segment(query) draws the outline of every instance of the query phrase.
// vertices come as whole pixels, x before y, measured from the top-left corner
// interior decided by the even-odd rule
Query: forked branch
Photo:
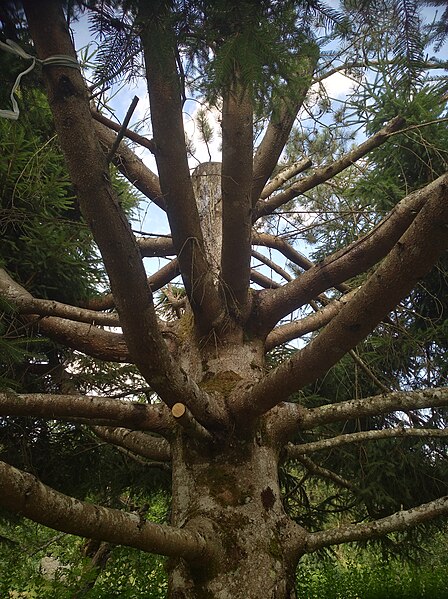
[[[392,134],[404,127],[405,123],[404,119],[400,117],[396,117],[382,129],[370,138],[331,164],[325,166],[315,170],[312,174],[291,185],[288,189],[273,196],[269,200],[263,201],[259,201],[256,205],[254,213],[254,221],[261,217],[271,214],[278,208],[298,196],[314,188],[318,185],[327,181],[350,166],[368,153],[373,149],[385,143]]]
[[[446,200],[446,191],[448,187],[448,175],[444,175],[425,188],[427,201],[408,229],[382,263],[324,329],[308,345],[268,374],[265,378],[255,385],[243,400],[244,409],[258,415],[266,411],[291,394],[325,374],[344,355],[366,337],[432,267],[448,245],[448,204]]]
[[[160,187],[160,183],[158,178],[129,147],[122,142],[118,147],[114,154],[113,161],[120,172],[127,178],[130,183],[160,208],[165,210],[165,204]],[[99,123],[95,123],[95,130],[99,140],[106,149],[107,153],[113,147],[117,136],[106,127]]]
[[[410,194],[398,203],[390,213],[367,234],[345,248],[334,253],[299,276],[293,281],[274,291],[264,291],[260,293],[256,325],[260,332],[264,329],[267,333],[282,318],[316,297],[325,290],[365,271],[373,266],[387,254],[411,225],[423,206],[429,205],[434,201],[442,203],[448,181],[448,175],[443,175],[427,186]],[[419,229],[419,243],[431,245],[431,236],[424,240]],[[417,244],[417,237],[414,244],[408,235],[408,251],[412,254],[412,247]],[[443,224],[443,219],[439,225],[434,220],[432,226],[439,231]],[[411,274],[412,286],[418,280]],[[422,255],[422,264],[428,260]],[[396,264],[398,279],[400,267]],[[409,265],[413,262],[408,253]],[[407,252],[399,252],[404,257]]]

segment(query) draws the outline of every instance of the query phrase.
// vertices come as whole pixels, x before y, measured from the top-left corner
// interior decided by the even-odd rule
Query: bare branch
[[[304,335],[317,330],[328,324],[331,320],[355,294],[356,290],[352,291],[338,299],[332,301],[318,311],[298,320],[278,326],[269,333],[266,339],[265,346],[266,351],[269,351],[275,347]]]
[[[400,511],[371,523],[348,525],[319,532],[309,534],[306,539],[304,551],[308,553],[314,552],[318,549],[332,545],[353,541],[367,540],[383,536],[389,533],[404,530],[423,523],[440,516],[448,514],[448,496],[446,496],[408,510]]]
[[[141,253],[142,257],[163,257],[172,256],[176,254],[171,237],[143,238],[141,237],[136,240]]]
[[[31,316],[27,317],[29,322],[42,333],[51,339],[92,357],[107,361],[125,363],[134,363],[123,335],[119,333],[110,332],[85,323],[79,323],[55,317],[49,317],[43,318]]]
[[[279,158],[288,139],[295,120],[310,87],[312,75],[316,66],[316,57],[303,57],[301,64],[301,72],[297,74],[301,81],[300,87],[296,92],[296,97],[292,98],[289,90],[289,97],[281,97],[277,98],[276,106],[263,138],[256,152],[254,159],[254,164],[252,194],[252,205],[255,206],[267,182],[271,176],[278,162]]]
[[[182,557],[189,560],[204,558],[210,548],[209,544],[201,533],[186,528],[180,529],[165,525],[154,524],[138,515],[81,501],[59,492],[44,484],[32,475],[17,469],[0,461],[0,477],[2,492],[0,498],[0,505],[4,508],[15,512],[51,528],[72,534],[137,548],[147,552],[152,552],[169,556]]]
[[[356,485],[350,481],[342,477],[334,472],[315,463],[311,459],[304,455],[299,454],[292,457],[303,465],[310,473],[325,479],[329,480],[338,486],[351,490],[356,490]],[[288,458],[290,458],[288,453]]]
[[[41,332],[47,335],[52,339],[91,356],[109,361],[122,362],[130,362],[131,360],[123,335],[106,331],[94,326],[54,317],[41,318],[35,315],[23,317],[31,324],[38,327]],[[4,269],[0,269],[0,295],[14,305],[17,301],[30,302],[34,301],[33,296],[11,278]],[[73,308],[71,315],[78,310]]]
[[[286,167],[268,182],[261,192],[260,197],[263,200],[267,198],[278,189],[287,181],[297,175],[308,169],[312,165],[312,161],[308,158],[305,158]]]
[[[251,199],[253,164],[253,122],[252,89],[239,81],[239,74],[236,73],[234,82],[224,94],[222,116],[222,169],[221,180],[222,202],[222,232],[221,275],[226,302],[237,322],[245,312],[248,298],[251,251],[251,230],[252,226],[251,209]]]
[[[149,199],[153,201],[159,208],[165,210],[165,204],[160,187],[159,179],[143,162],[134,152],[123,143],[120,143],[114,155],[113,161],[119,170],[129,181],[134,186]],[[113,146],[116,140],[116,135],[99,123],[95,123],[94,126],[100,143],[109,151]]]
[[[426,438],[437,437],[448,437],[448,428],[437,429],[411,428],[398,427],[396,428],[365,431],[341,435],[335,437],[297,445],[288,444],[286,448],[288,459],[294,459],[305,454],[327,449],[332,449],[344,445],[366,441],[390,438],[407,437],[422,437]]]
[[[151,460],[166,462],[170,461],[171,453],[169,443],[163,438],[137,431],[133,431],[126,428],[118,427],[111,427],[93,426],[92,430],[99,438],[114,445],[117,445],[133,453]]]
[[[417,410],[425,408],[448,406],[448,388],[441,387],[416,391],[396,391],[380,395],[321,406],[316,408],[308,409],[297,403],[283,403],[277,406],[267,415],[271,424],[276,429],[278,438],[289,437],[301,430],[309,430],[319,426],[331,423],[344,421],[355,418],[360,418],[388,413],[395,411]]]
[[[265,233],[255,232],[253,234],[252,241],[253,245],[259,245],[278,250],[289,260],[295,264],[306,270],[310,269],[315,264],[302,254],[296,250],[283,239],[279,237]]]
[[[319,335],[305,347],[270,373],[251,390],[246,399],[251,411],[259,414],[270,408],[293,392],[312,382],[329,370],[337,361],[372,331],[376,326],[432,267],[448,244],[448,236],[446,232],[448,224],[448,204],[446,200],[446,192],[448,184],[448,175],[444,175],[425,188],[427,201],[409,228],[377,269],[366,281]]]
[[[124,131],[124,136],[138,144],[144,147],[154,154],[156,151],[156,146],[153,140],[148,139],[131,130],[127,128]],[[104,115],[95,109],[91,109],[91,114],[94,119],[99,123],[108,128],[118,133],[122,127],[120,124],[113,121],[104,116]]]
[[[255,250],[252,250],[252,256],[267,266],[282,277],[287,281],[290,281],[294,278],[286,271],[264,255],[259,252]]]
[[[386,142],[390,135],[404,127],[405,123],[404,119],[400,117],[396,117],[382,129],[370,138],[331,164],[327,165],[315,170],[314,173],[293,184],[286,190],[276,195],[265,201],[259,201],[256,205],[254,213],[254,221],[261,217],[269,214],[292,199],[326,181],[330,179],[347,168],[375,148]]]
[[[155,432],[164,435],[168,435],[173,431],[174,421],[169,411],[164,404],[149,405],[106,397],[78,395],[24,394],[17,394],[11,391],[0,393],[0,415],[5,416],[29,416],[47,419],[61,419],[70,421],[81,418],[94,424],[124,427],[138,430]]]
[[[177,259],[172,260],[148,278],[148,283],[153,293],[166,285],[179,274],[179,269]],[[88,301],[86,306],[91,310],[106,310],[115,307],[115,301],[112,294],[109,293],[101,297],[93,298]],[[163,329],[163,325],[159,320],[159,327]]]
[[[302,420],[303,424],[303,428],[308,429],[324,424],[353,418],[369,416],[377,414],[387,413],[396,410],[409,410],[426,408],[431,407],[440,407],[448,405],[448,389],[443,387],[416,391],[395,391],[390,393],[357,400],[352,400],[344,402],[322,406],[309,410],[308,415]]]
[[[253,234],[252,241],[254,245],[259,245],[272,248],[277,250],[285,256],[288,260],[307,271],[316,265],[305,256],[296,250],[283,239],[269,234],[254,232]],[[349,286],[342,283],[334,286],[334,287],[343,293],[351,290]],[[288,280],[292,280],[291,276]]]
[[[428,205],[433,201],[437,204],[437,198],[442,198],[448,179],[448,175],[443,175],[427,186],[410,194],[400,201],[386,217],[367,234],[345,248],[336,252],[279,289],[274,291],[262,291],[259,296],[259,304],[257,312],[257,327],[270,331],[276,322],[291,312],[313,299],[323,291],[367,270],[380,260],[390,251],[416,218],[423,206]],[[421,250],[429,242],[423,239],[420,231]],[[433,221],[434,228],[439,230],[439,225]],[[412,285],[416,283],[416,278],[411,276]],[[413,261],[408,254],[409,264]],[[422,255],[423,264],[427,259]]]
[[[250,274],[250,278],[253,282],[266,289],[276,289],[280,287],[280,284],[266,276],[254,269],[252,269]]]
[[[19,314],[36,314],[40,316],[54,316],[68,319],[72,321],[104,326],[119,327],[120,325],[119,319],[117,314],[110,313],[104,314],[94,311],[65,304],[52,300],[48,300],[24,297],[19,297],[13,300],[13,305]]]
[[[107,164],[93,126],[84,80],[78,70],[59,66],[44,70],[49,102],[66,160],[71,180],[76,189],[83,216],[90,227],[100,250],[107,270],[126,342],[133,360],[146,380],[169,406],[181,400],[187,404],[194,416],[204,421],[222,421],[222,411],[180,368],[171,358],[158,326],[150,289],[138,246],[110,181]],[[39,56],[43,59],[56,54],[76,57],[61,5],[46,0],[38,5],[30,1],[24,3],[29,28]],[[206,265],[197,260],[194,266],[190,256],[187,269],[190,277],[190,267],[195,273],[198,263],[200,272],[192,277],[197,283],[206,272]],[[185,156],[188,179],[180,178],[181,188],[190,181],[191,199],[196,209]],[[209,292],[200,288],[201,297],[209,309]],[[167,181],[167,161],[160,172]],[[52,35],[48,35],[48,23],[52,24]],[[184,197],[180,197],[187,205],[193,205]],[[174,151],[173,158],[180,158],[179,152]],[[162,75],[156,68],[156,79]],[[156,55],[154,64],[160,64]],[[165,198],[169,205],[171,197]],[[188,237],[195,232],[190,229]],[[162,100],[166,90],[162,89]]]

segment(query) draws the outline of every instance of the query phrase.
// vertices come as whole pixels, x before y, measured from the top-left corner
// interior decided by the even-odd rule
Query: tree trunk
[[[198,165],[193,174],[192,180],[201,223],[202,232],[204,237],[204,245],[208,260],[213,272],[213,276],[216,284],[218,279],[221,257],[222,233],[222,212],[221,189],[221,163],[217,162],[209,162]]]
[[[196,599],[204,597],[216,599],[244,599],[253,598],[276,599],[290,599],[295,597],[294,578],[296,563],[293,548],[297,546],[297,528],[285,514],[281,500],[278,478],[278,451],[265,439],[262,430],[242,441],[228,436],[214,446],[201,447],[179,435],[173,448],[173,479],[172,524],[183,528],[190,520],[204,517],[212,521],[217,541],[221,549],[217,558],[206,563],[191,564],[183,560],[172,560],[169,566],[169,597],[173,599]]]
[[[196,599],[206,597],[212,599],[245,598],[288,599],[295,596],[294,583],[298,529],[285,514],[281,500],[278,478],[278,449],[261,425],[257,430],[237,431],[234,436],[226,434],[207,446],[203,441],[197,443],[179,430],[172,447],[173,488],[172,493],[172,524],[181,528],[199,519],[211,522],[219,552],[214,559],[193,563],[180,559],[171,559],[169,563],[169,597],[175,599]],[[241,384],[250,384],[260,379],[264,370],[264,347],[260,340],[244,340],[239,336],[230,335],[230,330],[218,343],[199,343],[198,348],[202,366],[200,376],[192,358],[184,367],[204,391],[225,397]],[[221,164],[212,162],[198,166],[193,175],[193,183],[204,236],[204,245],[216,282],[219,270],[222,232],[221,187]]]

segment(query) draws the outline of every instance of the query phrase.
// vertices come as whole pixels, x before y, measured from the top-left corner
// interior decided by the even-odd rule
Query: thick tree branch
[[[300,79],[300,85],[296,91],[295,97],[291,99],[291,92],[292,86],[286,92],[287,96],[277,98],[277,104],[262,140],[255,154],[254,161],[252,196],[252,205],[255,206],[266,184],[278,163],[279,158],[288,139],[293,125],[311,84],[311,78],[317,63],[316,57],[309,57],[304,59],[301,66],[301,72],[297,74]]]
[[[118,427],[111,427],[93,426],[92,430],[100,439],[128,450],[133,453],[154,461],[166,462],[170,461],[171,453],[169,443],[163,438],[137,431],[133,431],[126,428]]]
[[[298,320],[278,326],[269,333],[265,342],[265,348],[268,352],[275,347],[293,340],[321,328],[330,322],[333,317],[341,310],[356,292],[355,290],[337,299],[332,301],[318,311]]]
[[[416,410],[433,407],[443,407],[448,406],[448,388],[442,387],[440,388],[426,389],[418,391],[396,391],[380,395],[321,406],[316,408],[308,409],[297,403],[283,403],[275,407],[267,416],[271,425],[276,432],[274,433],[280,440],[288,438],[301,430],[309,430],[327,424],[344,421],[351,419],[372,416],[398,411]]]
[[[267,266],[282,277],[288,282],[292,280],[293,278],[291,275],[278,265],[263,254],[255,250],[252,250],[252,256]]]
[[[114,153],[113,162],[121,173],[125,176],[132,185],[163,210],[165,210],[165,204],[160,187],[159,179],[143,162],[135,153],[122,142]],[[117,136],[106,127],[99,123],[95,123],[95,128],[99,141],[108,151],[112,148]]]
[[[37,299],[31,296],[25,295],[13,297],[3,295],[2,288],[6,277],[8,277],[3,269],[0,269],[0,293],[2,297],[11,301],[11,304],[19,314],[29,314],[43,316],[53,316],[67,319],[72,321],[104,326],[119,327],[120,325],[118,315],[110,313],[104,314],[91,310],[65,304],[53,300]]]
[[[56,317],[41,318],[36,315],[23,316],[32,326],[38,326],[39,331],[56,341],[63,343],[67,346],[91,356],[108,361],[125,362],[130,362],[131,360],[123,335],[106,331],[94,326]],[[0,268],[0,295],[14,306],[17,300],[34,301],[33,296],[12,279],[4,270]]]
[[[233,316],[238,320],[245,314],[248,298],[251,252],[251,235],[252,221],[251,198],[253,163],[253,122],[252,87],[241,84],[237,73],[235,80],[225,92],[223,98],[222,123],[222,166],[221,181],[222,203],[222,231],[221,276],[226,302]]]
[[[153,293],[166,285],[179,274],[179,269],[177,259],[172,260],[148,278],[148,283]],[[87,306],[91,311],[102,310],[112,309],[115,305],[115,301],[112,294],[109,293],[103,296],[90,299],[87,303]],[[163,329],[163,325],[159,320],[159,327]]]
[[[144,551],[193,560],[205,557],[210,549],[210,545],[201,533],[185,528],[179,529],[166,525],[155,524],[144,519],[138,515],[81,501],[57,491],[45,485],[32,475],[17,469],[0,461],[0,479],[2,492],[0,496],[0,505],[4,508],[19,514],[51,528],[72,534],[137,548]]]
[[[441,498],[408,510],[400,511],[371,523],[349,525],[309,534],[306,539],[305,547],[302,546],[301,551],[310,553],[322,548],[337,544],[353,541],[367,540],[383,536],[389,533],[403,530],[421,524],[437,517],[447,515],[448,513],[448,495]]]
[[[93,424],[123,427],[145,431],[149,431],[168,436],[173,431],[174,421],[169,411],[164,404],[149,405],[106,397],[78,395],[24,394],[17,394],[11,391],[0,393],[0,415],[5,416],[29,416],[46,419],[60,419],[71,421],[82,419]]]
[[[286,167],[266,184],[259,197],[263,200],[267,198],[278,189],[287,181],[297,175],[308,169],[312,165],[312,161],[308,158],[305,158]]]
[[[206,256],[203,237],[188,164],[182,115],[182,101],[176,61],[176,44],[173,33],[168,29],[168,19],[166,14],[153,14],[154,9],[149,6],[142,8],[142,16],[145,23],[142,33],[142,42],[144,50],[146,74],[149,88],[152,125],[157,149],[156,157],[161,187],[164,198],[174,246],[179,262],[180,269],[186,292],[194,314],[196,327],[201,335],[206,335],[218,324],[223,315],[223,309]]]
[[[53,65],[44,70],[49,102],[72,182],[76,190],[83,216],[90,227],[100,250],[107,270],[125,338],[130,354],[143,376],[165,402],[170,406],[181,400],[186,403],[195,417],[206,422],[222,421],[222,416],[215,402],[199,389],[171,358],[158,326],[150,289],[137,244],[111,184],[105,157],[101,149],[93,126],[85,84],[78,70]],[[45,0],[37,5],[33,2],[26,0],[24,6],[31,34],[41,60],[57,54],[76,57],[61,6],[49,0]],[[202,299],[210,299],[206,291]]]
[[[448,175],[443,175],[427,186],[410,194],[400,201],[388,215],[366,235],[343,249],[338,251],[279,289],[264,291],[259,294],[259,302],[256,314],[256,325],[259,329],[268,331],[272,329],[276,322],[288,314],[316,297],[325,290],[367,270],[384,257],[390,251],[416,218],[423,206],[431,206],[435,203],[442,203],[448,180]],[[425,270],[429,269],[429,263],[422,249],[432,241],[430,232],[427,239],[422,239],[422,229],[417,225],[419,232],[420,252],[422,263],[426,263]],[[411,243],[411,234],[407,236],[409,267],[417,260],[410,257],[416,242]],[[443,229],[433,218],[432,225],[440,234]],[[410,280],[413,286],[418,279],[410,273]],[[396,280],[401,280],[406,287],[406,280],[401,276]],[[394,263],[396,267],[400,273],[399,264]],[[389,266],[381,268],[390,270]],[[397,243],[395,251],[400,247]],[[404,256],[407,252],[399,252]]]
[[[153,140],[147,138],[131,130],[126,128],[124,132],[124,136],[138,144],[147,149],[152,153],[155,154],[156,150],[156,146]],[[122,128],[120,124],[107,118],[101,113],[95,109],[91,109],[91,114],[94,119],[103,126],[114,131],[118,133]]]
[[[396,117],[382,129],[370,138],[331,164],[317,169],[310,175],[291,185],[288,189],[273,196],[268,200],[264,201],[259,201],[256,205],[253,217],[255,222],[258,218],[271,214],[278,208],[303,193],[330,179],[347,168],[374,149],[386,142],[390,135],[404,127],[405,121],[400,117]]]
[[[107,361],[125,363],[134,363],[127,346],[124,336],[119,333],[110,332],[85,323],[79,323],[72,321],[55,317],[47,317],[43,318],[31,316],[26,318],[38,331],[53,340],[92,357]]]
[[[335,404],[331,404],[309,410],[307,416],[302,420],[304,429],[312,428],[325,424],[353,418],[372,416],[397,410],[401,411],[434,407],[448,406],[448,388],[443,387],[416,391],[395,391],[390,393],[357,400],[352,400]]]
[[[323,375],[344,355],[366,337],[375,327],[411,290],[420,279],[427,274],[448,245],[448,205],[446,201],[448,185],[448,175],[444,175],[425,188],[427,199],[426,203],[408,229],[381,264],[318,336],[305,347],[270,373],[252,389],[243,403],[254,413],[261,414],[289,395]]]
[[[341,435],[335,437],[297,445],[288,444],[286,450],[288,459],[294,459],[305,454],[328,449],[332,449],[343,445],[373,440],[403,437],[424,437],[425,439],[433,437],[448,437],[448,428],[437,429],[411,428],[398,427],[396,428],[365,431]]]

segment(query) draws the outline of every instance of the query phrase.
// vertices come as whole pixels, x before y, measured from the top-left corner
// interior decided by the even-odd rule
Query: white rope
[[[0,49],[16,55],[24,59],[32,60],[31,65],[24,71],[18,75],[11,91],[10,97],[13,110],[0,110],[0,118],[6,118],[12,120],[17,120],[20,113],[18,105],[15,97],[15,93],[20,83],[22,77],[34,69],[37,62],[45,66],[63,66],[80,69],[80,66],[76,58],[66,55],[54,55],[42,60],[38,59],[24,51],[20,46],[13,41],[8,39],[5,43],[0,41]]]

